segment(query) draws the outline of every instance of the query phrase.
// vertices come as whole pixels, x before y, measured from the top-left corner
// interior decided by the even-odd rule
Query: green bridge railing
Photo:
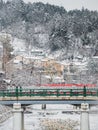
[[[87,87],[81,88],[74,88],[70,89],[72,88],[67,88],[61,89],[63,88],[55,89],[40,89],[42,88],[38,89],[37,88],[35,89],[25,89],[21,87],[18,88],[17,86],[15,89],[11,89],[5,90],[0,91],[0,97],[17,97],[30,96],[28,97],[37,96],[45,96],[43,97],[48,96],[58,96],[56,97],[61,96],[71,96],[69,97],[76,96],[81,96],[85,97],[90,96],[97,96],[98,98],[98,88],[85,88]]]

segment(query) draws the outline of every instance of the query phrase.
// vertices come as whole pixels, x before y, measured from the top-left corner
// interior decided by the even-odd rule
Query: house
[[[44,54],[43,50],[39,49],[32,49],[31,52],[31,56],[34,57],[44,58],[45,56],[45,52]]]
[[[58,63],[55,59],[51,58],[53,59],[47,58],[43,60],[42,61],[42,65],[45,70],[46,72],[47,70],[47,73],[51,72],[52,74],[52,72],[58,75],[59,76],[61,76],[64,68],[64,64],[63,66],[59,61]]]
[[[23,62],[22,64],[23,58],[22,56],[17,56],[15,57],[8,62],[7,61],[6,68],[6,74],[11,76],[13,73],[14,72],[18,70],[21,70],[22,68]]]

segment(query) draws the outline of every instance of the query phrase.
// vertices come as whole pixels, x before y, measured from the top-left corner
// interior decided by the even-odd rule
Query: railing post
[[[16,91],[15,91],[17,100],[18,102],[18,95],[19,97],[18,92],[18,87],[16,87]]]
[[[86,97],[86,87],[84,85],[83,92],[83,96]]]
[[[32,95],[32,90],[30,88],[30,98]]]
[[[97,90],[97,98],[98,96],[98,88]]]
[[[8,89],[7,91],[7,97],[11,96],[10,95],[10,93]]]
[[[3,89],[3,97],[5,97],[5,93]]]
[[[57,98],[59,95],[59,90],[57,88]]]
[[[20,87],[20,96],[22,96],[22,87]]]
[[[72,89],[70,89],[70,96],[73,96]]]

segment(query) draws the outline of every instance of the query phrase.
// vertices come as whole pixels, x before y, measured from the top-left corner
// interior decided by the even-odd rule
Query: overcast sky
[[[98,10],[98,0],[23,0],[26,2],[33,2],[31,3],[35,2],[39,2],[39,1],[44,3],[48,3],[61,6],[65,7],[66,10],[75,9],[81,9],[82,7],[87,8],[91,10]]]

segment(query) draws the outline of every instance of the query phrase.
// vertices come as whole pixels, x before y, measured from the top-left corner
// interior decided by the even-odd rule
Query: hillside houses
[[[30,76],[33,78],[36,77],[36,78],[38,82],[38,83],[42,81],[39,80],[43,80],[44,77],[44,79],[43,83],[46,82],[47,81],[48,82],[72,82],[73,78],[73,76],[75,80],[79,79],[79,74],[81,70],[82,72],[81,68],[84,68],[85,70],[86,64],[82,63],[81,64],[77,62],[78,63],[74,62],[72,64],[69,62],[61,62],[56,60],[52,57],[45,57],[41,58],[37,56],[21,55],[19,55],[15,57],[6,64],[6,76],[12,78],[13,78],[13,75],[17,77],[17,73],[20,73],[20,77],[21,76],[21,72],[23,77],[23,73],[26,77],[26,78]],[[38,55],[37,54],[37,50],[36,53],[34,51],[34,54]],[[39,56],[39,51],[38,54]],[[45,78],[46,80],[45,82]],[[75,78],[76,77],[78,78]],[[22,81],[22,78],[21,79]]]
[[[47,58],[43,60],[42,61],[42,65],[44,68],[46,72],[47,70],[47,74],[49,70],[50,71],[56,75],[61,76],[63,72],[64,68],[64,64],[63,66],[59,61],[58,63],[55,59],[51,58],[53,59]]]
[[[17,80],[17,76],[19,73],[18,80],[22,79],[21,80],[20,85],[21,84],[23,85],[24,83],[27,84],[33,83],[40,84],[40,82],[45,83],[49,83],[53,82],[58,83],[62,82],[71,83],[74,81],[76,84],[76,79],[79,83],[82,82],[81,77],[82,73],[87,71],[86,70],[87,62],[80,62],[72,61],[72,64],[71,61],[64,61],[66,62],[56,61],[58,60],[52,57],[46,56],[42,50],[38,49],[32,49],[30,53],[30,54],[20,54],[16,56],[8,62],[7,61],[6,68],[6,78],[12,79],[15,77],[14,81],[15,80]],[[22,77],[24,77],[24,81],[21,81],[23,80]],[[27,78],[29,77],[29,79]],[[20,77],[22,78],[19,78]],[[28,79],[28,82],[27,80]],[[27,82],[29,83],[26,83]]]
[[[61,76],[64,68],[64,65],[61,64],[54,59],[46,58],[41,59],[37,57],[21,56],[19,55],[15,57],[6,64],[6,72],[9,74],[14,73],[12,72],[18,71],[25,68],[29,66],[29,68],[40,68],[38,69],[39,71],[42,67],[43,68],[42,70],[44,70],[45,74],[48,74],[53,73],[58,76]]]

